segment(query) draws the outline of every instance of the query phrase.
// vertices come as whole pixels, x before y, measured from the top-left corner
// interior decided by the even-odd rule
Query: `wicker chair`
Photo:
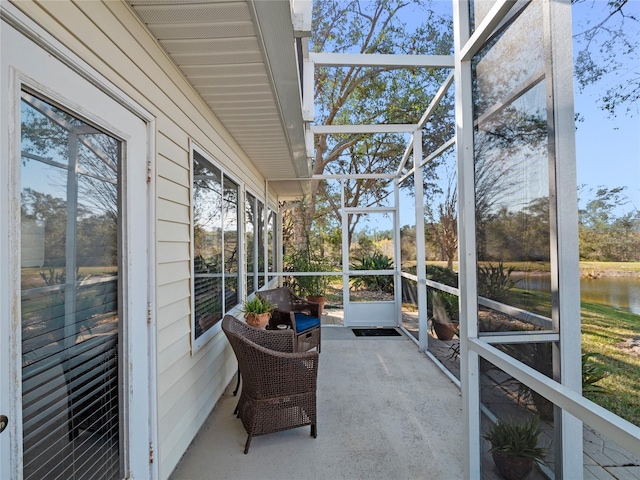
[[[317,438],[316,393],[319,353],[315,352],[294,352],[295,338],[292,330],[271,331],[254,328],[227,314],[222,321],[222,328],[230,343],[237,358],[243,385],[237,409],[238,413],[248,434],[244,452],[248,453],[251,441],[254,436],[310,425],[312,437]]]
[[[260,297],[269,301],[275,308],[269,322],[269,328],[277,328],[277,325],[282,324],[289,325],[294,331],[296,335],[296,351],[306,351],[316,347],[319,353],[321,349],[321,324],[319,312],[319,304],[305,300],[294,294],[292,290],[286,287],[280,287],[273,289],[260,291],[255,293]]]

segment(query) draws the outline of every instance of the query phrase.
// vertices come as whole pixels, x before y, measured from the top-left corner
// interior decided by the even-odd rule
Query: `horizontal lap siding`
[[[245,155],[179,73],[158,45],[126,5],[120,2],[32,2],[20,1],[17,6],[124,92],[153,114],[156,119],[155,145],[156,219],[156,285],[158,420],[158,456],[160,479],[168,478],[232,377],[236,369],[235,358],[222,334],[217,335],[195,354],[191,354],[190,206],[189,153],[191,137],[227,170],[260,193],[264,187],[260,177]]]

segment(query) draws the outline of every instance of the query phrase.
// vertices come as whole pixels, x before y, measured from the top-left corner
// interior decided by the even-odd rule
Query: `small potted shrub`
[[[432,314],[431,319],[432,328],[439,340],[447,341],[452,340],[454,336],[458,333],[459,327],[458,318],[458,302],[456,296],[443,292],[433,290],[429,290],[428,294],[430,298],[428,301],[431,305]]]
[[[496,466],[500,474],[508,480],[519,480],[525,478],[532,470],[536,462],[544,463],[547,449],[538,446],[538,440],[541,430],[537,417],[520,423],[514,420],[504,421],[499,421],[483,434],[483,438],[489,441],[491,445],[489,452],[491,452]]]
[[[274,307],[266,300],[261,298],[256,295],[251,299],[244,302],[242,310],[244,313],[244,317],[249,325],[258,328],[265,328],[271,316],[271,313]]]

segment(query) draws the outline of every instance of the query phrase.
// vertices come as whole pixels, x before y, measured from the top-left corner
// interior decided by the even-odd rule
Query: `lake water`
[[[640,315],[640,278],[634,277],[602,277],[597,279],[584,278],[580,278],[581,298],[583,302],[595,303],[610,306],[636,314]],[[543,291],[550,292],[550,278],[547,276],[536,276],[534,277],[522,278],[516,284],[517,287],[531,290]],[[515,281],[517,276],[513,276]]]

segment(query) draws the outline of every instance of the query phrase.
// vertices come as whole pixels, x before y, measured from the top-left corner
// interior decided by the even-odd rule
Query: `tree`
[[[640,26],[640,12],[638,1],[620,0],[609,0],[605,2],[592,0],[571,0],[574,6],[590,4],[589,13],[585,11],[584,20],[573,35],[578,45],[576,56],[575,72],[579,87],[583,90],[588,86],[605,80],[608,84],[600,99],[602,108],[614,117],[621,112],[631,115],[639,113],[638,104],[640,97],[640,72],[636,67],[640,62],[639,36]]]
[[[458,240],[457,233],[457,188],[454,177],[450,175],[443,200],[437,207],[437,219],[434,213],[433,209],[428,202],[425,206],[425,217],[428,221],[426,224],[426,228],[431,230],[433,237],[440,248],[441,258],[447,259],[447,268],[452,269],[454,260],[457,255]]]
[[[587,189],[583,184],[579,189],[582,196],[588,196],[583,208],[579,208],[579,227],[580,257],[586,260],[605,261],[640,261],[640,211],[633,206],[627,213],[623,211],[624,207],[630,203],[624,191],[627,187],[620,187],[610,188],[601,186],[594,190],[593,188]]]
[[[317,68],[315,91],[317,124],[416,123],[448,73],[440,69],[429,69],[382,67]],[[422,0],[398,0],[352,1],[325,0],[314,2],[312,48],[316,52],[327,51],[347,53],[451,54],[453,42],[449,22],[424,8],[424,21],[411,33],[402,19],[403,14],[412,7],[429,5]],[[359,135],[317,135],[315,141],[314,174],[335,173],[391,173],[396,169],[406,146],[406,140],[399,134],[386,134],[366,137]],[[377,180],[349,182],[346,189],[350,206],[365,206],[387,195],[384,182]],[[310,226],[318,204],[324,203],[335,217],[339,219],[339,204],[336,191],[323,181],[311,181],[306,224]],[[432,135],[425,135],[425,144],[440,144],[453,134],[453,123],[444,106],[432,120]],[[349,236],[353,235],[359,216],[353,214],[349,219]],[[293,208],[292,215],[300,221],[301,211]]]

